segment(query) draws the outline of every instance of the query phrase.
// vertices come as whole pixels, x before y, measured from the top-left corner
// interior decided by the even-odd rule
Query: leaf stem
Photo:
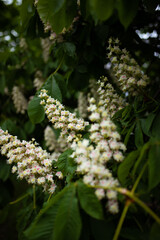
[[[20,197],[14,201],[13,201],[8,204],[12,204],[10,205],[15,204],[27,197],[29,194],[28,193]]]
[[[125,206],[122,213],[119,221],[114,235],[113,240],[117,240],[121,230],[122,226],[128,210],[130,205],[131,205],[132,201],[128,200],[127,200],[125,204]],[[143,167],[138,177],[135,182],[131,191],[131,192],[133,195],[135,191],[144,172],[146,168],[147,164],[147,162]]]
[[[129,201],[128,199],[125,204],[125,206],[122,213],[119,221],[114,235],[113,240],[117,240],[123,224],[125,218],[129,207],[131,203],[130,199]]]
[[[36,198],[35,185],[33,185],[33,209],[36,209]]]

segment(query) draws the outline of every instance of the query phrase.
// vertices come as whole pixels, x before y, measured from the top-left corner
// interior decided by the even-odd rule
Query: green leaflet
[[[117,8],[120,21],[125,28],[127,28],[131,23],[137,12],[139,3],[139,0],[117,0]]]
[[[1,180],[6,181],[8,178],[10,174],[10,172],[11,166],[9,165],[4,161],[0,160],[0,179],[3,179]]]
[[[24,233],[28,240],[40,240],[38,239],[45,240],[62,240],[60,239],[67,240],[78,240],[80,234],[81,226],[81,221],[79,212],[78,203],[77,199],[75,195],[76,191],[75,186],[74,184],[71,185],[66,187],[49,201],[50,202],[47,202],[43,208],[39,213],[31,225]]]
[[[67,182],[70,181],[70,180],[72,177],[76,169],[76,165],[73,159],[69,157],[72,153],[72,151],[73,150],[69,149],[65,151],[59,156],[57,163],[58,168],[63,174],[63,175],[67,177]]]
[[[149,153],[148,164],[148,172],[149,176],[148,174],[149,184],[149,190],[150,190],[156,186],[160,181],[160,171],[159,173],[160,169],[160,144],[159,144],[155,142],[155,144],[151,146]]]
[[[37,6],[38,12],[40,16],[40,17],[44,23],[49,23],[52,27],[54,31],[54,32],[59,33],[63,30],[64,27],[68,28],[72,22],[76,14],[76,10],[77,4],[76,0],[69,1],[65,0],[54,0],[50,1],[46,0],[39,0]]]
[[[42,105],[40,105],[40,101],[41,101],[39,97],[35,96],[34,97],[29,103],[28,108],[28,115],[32,123],[37,124],[35,123],[39,123],[43,121],[45,117],[44,109]]]
[[[96,196],[94,192],[94,189],[92,189],[88,187],[83,183],[80,181],[79,181],[77,186],[78,192],[78,196],[80,203],[81,206],[85,212],[94,218],[99,219],[103,219],[103,210],[100,202]]]
[[[76,189],[75,185],[72,184],[68,189],[68,191],[66,192],[64,197],[61,203],[56,216],[55,221],[55,230],[53,239],[56,240],[78,240],[80,236],[81,228],[81,221],[79,209],[78,204],[78,200],[76,197]]]
[[[137,150],[132,152],[128,154],[128,155],[123,161],[120,165],[118,169],[118,177],[122,185],[126,186],[127,185],[129,172],[132,167],[136,161],[139,155],[140,151],[139,149]]]
[[[141,124],[140,120],[137,120],[135,131],[135,144],[137,148],[142,147],[144,143],[143,140],[143,135],[142,131]]]
[[[55,76],[51,75],[44,84],[42,88],[47,90],[48,91],[47,94],[55,99],[56,99],[61,102],[62,102],[62,96],[61,91],[57,83]]]
[[[108,19],[112,14],[113,13],[114,5],[115,1],[113,0],[91,0],[89,1],[90,5],[90,10],[91,14],[95,20],[95,21],[99,20],[104,21]]]

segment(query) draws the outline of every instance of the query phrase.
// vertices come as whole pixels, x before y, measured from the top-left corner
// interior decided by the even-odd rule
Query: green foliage
[[[149,151],[148,165],[149,165],[148,167],[149,173],[148,177],[149,181],[149,188],[150,190],[156,186],[160,181],[159,166],[160,168],[160,146],[158,142],[155,142],[154,145],[152,145]]]
[[[70,156],[73,151],[70,149],[69,149],[65,151],[59,156],[57,164],[58,168],[63,174],[66,178],[67,183],[68,182],[72,180],[71,179],[73,178],[76,168],[76,165],[72,158],[70,158]]]
[[[131,169],[136,162],[138,158],[140,152],[139,148],[138,150],[132,152],[128,154],[128,155],[123,161],[120,165],[118,169],[118,177],[122,185],[126,186],[130,185],[128,183],[129,173]]]
[[[104,218],[103,216],[103,212],[101,204],[97,198],[94,192],[94,189],[92,189],[88,187],[83,183],[80,180],[77,184],[78,196],[80,203],[81,206],[84,211],[88,214],[94,218],[99,219],[101,219],[100,220]]]
[[[89,90],[89,81],[92,77],[97,80],[103,75],[107,75],[110,83],[116,86],[116,81],[109,66],[110,62],[106,57],[106,50],[108,39],[112,36],[119,39],[122,44],[131,54],[142,67],[142,71],[148,75],[150,82],[144,93],[140,87],[138,97],[125,96],[128,105],[116,113],[113,118],[121,137],[127,148],[123,162],[119,163],[108,162],[107,167],[114,173],[114,177],[119,179],[121,187],[131,190],[136,183],[135,195],[145,202],[156,214],[160,216],[159,206],[160,202],[159,192],[160,182],[159,172],[160,164],[160,146],[159,142],[160,134],[160,120],[159,69],[160,61],[159,57],[160,52],[159,45],[159,10],[155,10],[160,1],[156,0],[98,0],[81,0],[78,6],[76,0],[71,1],[63,0],[39,0],[36,7],[33,0],[23,0],[19,7],[14,0],[12,4],[7,4],[7,1],[0,1],[1,26],[0,39],[1,43],[0,56],[1,63],[0,70],[0,124],[1,128],[16,136],[22,140],[36,138],[37,142],[46,149],[46,144],[44,140],[44,130],[48,124],[44,114],[44,108],[40,105],[39,92],[41,88],[45,88],[50,96],[58,100],[72,112],[77,108],[77,99],[80,90],[87,94]],[[43,193],[40,187],[36,187],[36,209],[33,208],[33,199],[32,188],[27,189],[25,181],[19,181],[10,173],[11,167],[5,163],[5,159],[1,157],[0,166],[0,222],[3,226],[7,225],[8,229],[4,235],[4,239],[10,239],[9,231],[12,233],[11,239],[46,240],[76,240],[105,239],[112,240],[122,211],[123,205],[129,201],[130,197],[124,197],[119,193],[120,206],[119,214],[112,216],[105,212],[107,202],[98,200],[93,190],[79,180],[82,176],[76,173],[77,164],[70,156],[73,150],[68,149],[59,156],[58,161],[53,163],[53,171],[61,171],[64,177],[60,182],[57,176],[55,181],[58,186],[54,195],[49,197],[47,193]],[[120,233],[120,239],[159,239],[159,226],[142,210],[133,201],[129,208]],[[17,114],[12,97],[12,90],[14,86],[19,86],[28,102],[28,114]],[[41,71],[43,83],[40,88],[36,87],[34,82],[37,71]],[[50,38],[49,48],[44,50],[40,39],[46,40]],[[155,37],[149,37],[146,41],[139,33],[155,33]],[[121,96],[125,95],[117,85],[116,90]],[[81,137],[89,139],[89,135],[85,132]],[[53,29],[45,32],[47,24]],[[49,56],[45,59],[43,54],[48,52]],[[54,129],[58,138],[59,132]],[[8,204],[15,201],[15,204]]]
[[[35,123],[39,123],[43,121],[45,116],[44,110],[42,106],[41,104],[40,106],[40,101],[41,101],[39,97],[35,96],[34,97],[29,103],[28,108],[28,115],[32,123],[37,124]]]
[[[138,9],[139,1],[140,0],[129,0],[131,1],[123,0],[117,0],[117,8],[119,16],[120,21],[126,29],[132,21],[136,14]]]
[[[60,33],[63,29],[64,28],[68,28],[72,22],[74,17],[75,17],[76,11],[76,0],[74,0],[71,2],[70,2],[66,0],[59,0],[61,1],[55,0],[51,1],[43,0],[39,0],[37,6],[38,12],[41,18],[44,22],[45,23],[49,23],[52,27],[56,33]]]
[[[47,80],[43,86],[43,88],[47,90],[48,95],[60,101],[61,103],[62,101],[62,96],[61,91],[57,83],[56,79],[52,74]]]
[[[76,190],[75,185],[71,184],[73,185],[68,186],[55,196],[47,203],[44,206],[37,216],[33,223],[32,224],[25,232],[25,236],[30,240],[43,239],[43,240],[47,239],[51,239],[55,240],[59,239],[74,240],[79,239],[80,232],[81,228],[81,220],[78,205],[78,201],[75,194],[76,194]]]

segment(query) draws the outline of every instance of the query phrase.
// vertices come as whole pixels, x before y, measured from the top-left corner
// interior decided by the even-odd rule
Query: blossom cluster
[[[61,136],[67,136],[67,141],[70,142],[71,142],[78,137],[78,132],[83,131],[85,128],[89,123],[85,121],[82,119],[78,119],[75,114],[76,113],[71,113],[68,111],[66,111],[64,106],[57,100],[47,95],[47,91],[44,89],[42,89],[39,95],[39,96],[41,99],[41,100],[40,104],[44,106],[45,112],[48,118],[52,123],[55,129],[61,129]]]
[[[18,86],[14,86],[12,90],[12,97],[14,105],[16,109],[16,112],[19,113],[24,114],[27,109],[28,105],[28,104],[27,100]]]
[[[39,70],[37,72],[36,70],[35,77],[35,78],[33,82],[34,86],[36,89],[37,90],[39,90],[43,84],[44,82],[44,80],[42,72]]]
[[[20,141],[16,136],[13,136],[8,133],[8,131],[4,131],[0,128],[0,136],[1,154],[6,156],[8,158],[7,163],[13,165],[12,168],[12,173],[17,173],[18,178],[20,179],[24,179],[30,184],[37,184],[43,187],[44,191],[49,191],[47,192],[52,193],[55,191],[56,185],[53,179],[52,161],[50,158],[50,154],[48,153],[39,146],[36,142],[32,141],[28,142],[24,140]],[[58,171],[55,175],[59,176],[59,175]]]
[[[80,117],[85,118],[87,117],[87,112],[88,114],[87,109],[87,104],[88,104],[87,100],[87,96],[84,96],[86,95],[82,92],[80,92],[78,98],[78,112]]]
[[[123,98],[117,94],[113,87],[108,81],[107,77],[103,77],[105,76],[101,77],[99,81],[98,82],[99,87],[97,91],[99,94],[99,106],[103,106],[108,112],[111,118],[118,110],[120,110],[126,106],[126,102],[125,102],[124,98]]]
[[[50,52],[51,42],[49,38],[41,38],[41,44],[43,52],[42,51],[43,58],[45,63],[48,61]]]
[[[54,161],[58,161],[57,160],[61,153],[65,151],[69,146],[69,144],[67,142],[65,137],[63,136],[59,136],[58,139],[56,137],[54,132],[50,126],[47,126],[44,131],[44,137],[46,144],[47,148],[48,146],[49,151],[53,152],[51,154],[51,159],[53,159]]]
[[[123,92],[127,92],[133,95],[134,96],[138,94],[138,88],[141,87],[141,88],[146,87],[149,81],[148,77],[147,77],[141,69],[137,62],[132,58],[131,57],[129,53],[126,49],[122,49],[122,51],[119,47],[119,41],[118,39],[114,40],[113,38],[109,39],[109,44],[108,51],[109,49],[108,58],[110,59],[112,66],[112,70],[116,79],[116,81],[120,88]]]
[[[74,158],[78,165],[77,172],[84,175],[83,178],[84,183],[88,185],[95,186],[96,190],[95,192],[98,198],[101,199],[107,196],[108,200],[107,206],[108,210],[112,213],[117,213],[118,211],[117,192],[114,190],[119,184],[118,180],[113,178],[112,173],[107,166],[110,160],[114,160],[119,162],[123,160],[123,153],[126,149],[125,145],[120,141],[120,136],[116,129],[115,124],[111,121],[110,114],[108,111],[108,105],[104,104],[100,104],[101,99],[104,99],[105,94],[102,88],[101,91],[99,89],[99,94],[101,98],[97,104],[94,98],[89,98],[89,105],[88,109],[91,113],[89,117],[92,123],[90,130],[90,135],[89,139],[84,139],[80,141],[72,143],[71,147],[73,150],[71,157]],[[104,188],[108,190],[106,192]]]

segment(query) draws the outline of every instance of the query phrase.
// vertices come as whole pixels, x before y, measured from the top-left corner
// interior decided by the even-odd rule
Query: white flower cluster
[[[48,61],[50,52],[51,43],[49,39],[50,38],[41,38],[41,44],[43,52],[42,51],[43,58],[45,63]]]
[[[4,132],[1,128],[0,131],[0,137],[1,153],[2,155],[6,155],[8,159],[7,162],[9,164],[14,164],[12,168],[12,173],[17,173],[19,179],[25,179],[28,183],[41,185],[43,187],[44,191],[48,191],[49,193],[53,193],[55,190],[56,186],[53,179],[52,161],[50,158],[50,154],[48,153],[35,143],[32,141],[28,142],[24,140],[22,141],[18,140],[16,136],[12,136],[6,131]],[[57,175],[58,177],[58,172]]]
[[[40,105],[44,105],[45,112],[48,118],[52,123],[55,129],[61,129],[61,136],[67,136],[67,142],[71,142],[76,139],[77,139],[78,135],[76,134],[80,131],[83,131],[85,128],[89,123],[84,121],[83,119],[78,119],[74,113],[70,113],[69,111],[66,111],[64,107],[59,101],[52,98],[47,95],[47,91],[44,89],[42,89],[39,95],[40,98],[42,99],[40,103],[42,104]]]
[[[27,109],[28,105],[28,104],[27,100],[18,86],[14,86],[12,90],[12,97],[14,105],[16,109],[16,112],[19,113],[24,114]]]
[[[90,117],[89,117],[92,122],[90,130],[90,140],[84,139],[82,141],[74,142],[72,143],[71,147],[74,151],[70,157],[74,158],[78,165],[77,170],[79,173],[84,175],[83,179],[84,183],[90,185],[95,186],[96,190],[95,193],[100,200],[106,196],[108,198],[108,202],[107,206],[109,211],[113,213],[118,213],[117,191],[112,190],[119,185],[118,180],[114,179],[111,172],[107,167],[108,161],[111,160],[115,160],[119,162],[123,160],[123,153],[126,149],[125,145],[120,141],[120,136],[116,130],[115,124],[111,121],[109,112],[107,112],[106,105],[96,104],[96,100],[94,98],[90,98],[89,101],[90,105],[88,108],[91,113]],[[109,189],[105,192],[103,188]],[[103,93],[99,91],[101,97]]]
[[[78,110],[80,117],[85,118],[87,117],[87,112],[88,114],[87,107],[88,103],[87,100],[87,96],[84,96],[86,95],[82,92],[80,92],[78,98]]]
[[[107,77],[103,77],[105,76],[101,77],[99,81],[98,82],[99,87],[97,91],[99,94],[99,106],[103,106],[108,112],[111,118],[118,110],[119,110],[125,107],[126,106],[126,102],[125,101],[122,97],[117,94],[113,87],[110,83],[107,83],[108,81]]]
[[[137,62],[132,58],[131,57],[126,49],[122,49],[122,51],[119,47],[119,41],[118,39],[114,40],[115,39],[109,39],[109,44],[108,51],[109,49],[108,57],[110,60],[112,64],[112,70],[117,80],[117,83],[123,92],[128,92],[134,96],[138,94],[138,88],[141,87],[145,87],[148,83],[149,79],[148,78],[143,72]]]
[[[49,126],[47,126],[44,131],[44,137],[46,144],[46,145],[51,152],[54,151],[51,155],[51,159],[54,159],[52,160],[57,161],[58,158],[62,152],[66,150],[69,146],[69,145],[66,140],[64,136],[59,136],[59,137],[57,140],[55,134],[51,127]]]
[[[33,82],[34,86],[36,89],[37,90],[39,90],[43,84],[44,82],[44,80],[42,72],[39,70],[37,72],[36,70],[35,77],[35,78]]]

